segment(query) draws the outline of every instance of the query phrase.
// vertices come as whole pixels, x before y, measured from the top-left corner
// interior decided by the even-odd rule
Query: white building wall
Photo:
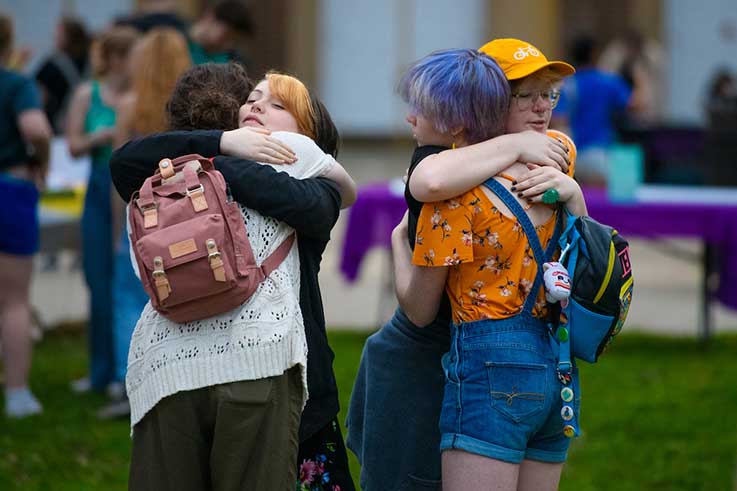
[[[668,89],[668,115],[673,122],[684,123],[702,123],[704,119],[702,109],[709,82],[714,73],[721,67],[727,67],[737,75],[737,0],[664,0],[665,29],[667,65],[666,74]]]
[[[16,34],[14,39],[17,47],[30,47],[34,55],[25,70],[31,71],[46,54],[53,50],[55,27],[58,20],[63,14],[73,15],[83,20],[89,29],[93,31],[101,29],[114,18],[132,11],[134,0],[0,0],[0,11],[10,14],[14,18]]]
[[[355,135],[386,135],[398,132],[407,132],[405,120],[406,107],[396,94],[396,86],[404,71],[411,62],[437,49],[448,48],[477,48],[484,42],[485,0],[370,0],[320,0],[318,15],[318,90],[342,132]]]

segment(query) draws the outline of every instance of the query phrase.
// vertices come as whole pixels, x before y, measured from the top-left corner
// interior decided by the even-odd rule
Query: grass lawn
[[[737,335],[721,335],[705,348],[692,339],[654,337],[625,333],[597,367],[581,363],[583,402],[581,423],[583,436],[574,441],[561,485],[562,490],[580,491],[591,490],[719,490],[732,491],[737,463]],[[45,406],[44,415],[16,422],[0,418],[0,490],[45,491],[102,491],[126,489],[130,442],[127,421],[98,422],[93,414],[106,400],[100,395],[75,395],[68,390],[69,382],[83,374],[86,366],[84,338],[77,333],[54,332],[37,345],[31,383]],[[335,370],[341,390],[341,406],[346,407],[366,334],[334,330],[329,335],[336,354]],[[353,460],[354,477],[358,480],[358,464]]]

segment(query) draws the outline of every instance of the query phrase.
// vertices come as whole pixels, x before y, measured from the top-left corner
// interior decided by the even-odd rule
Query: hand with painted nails
[[[529,171],[517,178],[514,189],[518,197],[530,203],[543,203],[543,195],[550,189],[555,189],[558,193],[558,201],[565,204],[571,213],[578,216],[587,214],[584,198],[581,188],[574,179],[551,167],[544,167],[531,164],[527,164]]]

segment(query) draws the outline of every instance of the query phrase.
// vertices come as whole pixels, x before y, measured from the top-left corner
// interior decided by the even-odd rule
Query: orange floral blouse
[[[450,266],[445,289],[450,299],[454,322],[458,323],[486,319],[497,319],[511,317],[520,313],[533,284],[537,270],[537,264],[524,232],[516,218],[505,215],[493,204],[480,186],[460,196],[446,201],[425,204],[418,220],[415,250],[413,254],[413,264],[421,266]],[[545,224],[536,227],[542,246],[546,247],[553,234],[556,218],[554,213]],[[546,314],[544,291],[541,287],[533,312],[536,317]]]
[[[505,215],[496,207],[485,193],[483,187],[479,186],[455,198],[446,201],[424,204],[418,221],[413,263],[420,266],[450,266],[446,288],[452,307],[454,323],[487,319],[509,318],[520,313],[533,285],[538,266],[523,230],[515,217]],[[547,135],[561,139],[569,149],[570,166],[567,174],[573,175],[576,157],[576,148],[569,136],[551,129]],[[546,223],[536,228],[542,247],[546,248],[554,232],[556,217],[554,213]],[[533,311],[533,316],[540,317],[548,314],[542,284]]]

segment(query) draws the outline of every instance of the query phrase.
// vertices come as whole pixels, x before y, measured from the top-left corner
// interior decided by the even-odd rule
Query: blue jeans
[[[102,390],[114,379],[114,365],[112,322],[113,311],[112,292],[113,262],[112,227],[111,194],[111,180],[109,166],[98,164],[92,167],[87,189],[81,223],[82,241],[82,256],[83,271],[90,295],[90,311],[88,329],[88,336],[90,359],[90,381],[94,390]]]
[[[449,347],[449,323],[447,319],[422,328],[415,327],[398,308],[393,318],[376,333],[369,337],[364,347],[358,372],[352,393],[346,422],[347,430],[347,445],[356,455],[361,465],[360,485],[363,491],[409,490],[414,489],[439,490],[441,473],[438,422],[443,395],[444,377],[440,360]]]
[[[142,311],[148,299],[140,280],[136,275],[132,266],[129,245],[129,238],[124,226],[116,248],[114,269],[113,286],[114,307],[113,316],[113,340],[115,360],[114,375],[114,381],[124,382],[127,369],[128,354],[131,338]]]
[[[517,464],[524,459],[555,463],[565,462],[570,441],[563,433],[564,422],[561,415],[562,406],[560,393],[563,386],[557,376],[556,345],[553,341],[544,322],[525,312],[512,318],[471,322],[452,326],[451,351],[442,359],[446,375],[445,395],[440,419],[441,449],[458,449],[495,459]],[[574,368],[573,376],[574,392],[579,398],[578,373]],[[581,399],[577,399],[574,408],[578,416]]]

